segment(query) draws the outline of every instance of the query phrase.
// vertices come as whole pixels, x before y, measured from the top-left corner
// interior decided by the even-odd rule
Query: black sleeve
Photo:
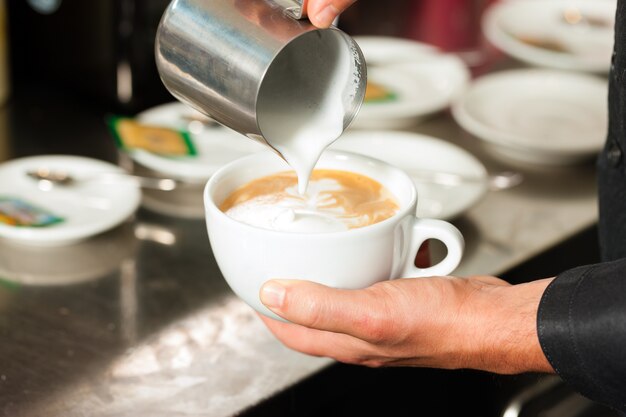
[[[544,293],[539,307],[538,318],[538,332],[541,345],[546,357],[559,375],[581,393],[593,400],[626,413],[626,258],[622,260],[577,268],[561,274],[551,283]]]

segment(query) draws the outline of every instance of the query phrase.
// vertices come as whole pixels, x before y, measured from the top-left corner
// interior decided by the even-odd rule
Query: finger
[[[321,28],[328,28],[336,18],[344,11],[356,1],[354,0],[309,0],[307,11],[309,18],[314,25]]]
[[[273,334],[278,339],[286,346],[291,349],[308,355],[320,357],[328,357],[346,363],[355,363],[364,364],[371,355],[372,351],[370,345],[363,341],[348,335],[312,329],[295,324],[281,322],[264,316],[260,316],[262,320]]]
[[[393,331],[394,322],[392,313],[392,309],[387,308],[388,303],[385,296],[370,289],[362,290],[341,290],[306,281],[294,281],[279,280],[266,283],[261,290],[261,301],[275,313],[291,322],[310,328],[332,332],[347,334],[371,342],[375,342],[382,338],[388,332]]]

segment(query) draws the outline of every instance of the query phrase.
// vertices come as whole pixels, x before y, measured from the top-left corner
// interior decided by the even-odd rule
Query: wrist
[[[472,331],[479,333],[475,337],[479,342],[471,347],[475,368],[502,374],[515,374],[529,372],[538,372],[555,373],[542,350],[537,331],[537,314],[543,293],[552,279],[545,279],[528,283],[515,285],[483,285],[473,293],[474,302],[474,321],[479,326]]]

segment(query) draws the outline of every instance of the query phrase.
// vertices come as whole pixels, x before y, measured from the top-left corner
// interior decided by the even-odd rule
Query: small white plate
[[[484,34],[490,42],[507,54],[531,65],[557,69],[604,73],[609,72],[614,41],[614,21],[617,2],[613,0],[533,0],[518,1],[509,0],[494,3],[484,14],[482,26]],[[588,16],[595,22],[606,22],[606,26],[597,24],[589,25],[578,18]],[[554,46],[544,47],[524,41],[523,38],[541,42],[551,42]]]
[[[470,78],[469,70],[460,58],[454,55],[441,53],[435,47],[409,40],[389,37],[356,37],[355,39],[362,49],[368,63],[368,80],[385,88],[397,96],[391,101],[365,102],[351,126],[355,128],[404,128],[415,124],[427,116],[445,109],[466,87]]]
[[[142,123],[189,131],[193,142],[197,149],[198,155],[187,158],[168,158],[145,151],[134,151],[129,154],[135,162],[169,177],[194,182],[206,181],[212,174],[224,165],[234,160],[258,151],[266,150],[266,147],[222,125],[204,126],[201,122],[190,120],[204,117],[199,113],[181,102],[174,102],[152,108],[137,115],[136,120]]]
[[[113,272],[122,264],[124,260],[132,257],[137,248],[137,240],[133,233],[133,227],[129,222],[107,232],[73,245],[57,247],[37,247],[14,244],[8,240],[0,240],[0,278],[22,285],[37,286],[56,286],[73,285],[102,278]]]
[[[427,136],[407,132],[389,131],[352,131],[343,135],[331,148],[358,153],[384,161],[401,169],[411,176],[411,172],[443,172],[464,175],[478,180],[454,186],[436,184],[418,179],[419,174],[412,176],[418,191],[418,199],[417,216],[424,218],[435,218],[449,220],[461,214],[481,200],[488,190],[487,181],[487,172],[483,164],[475,157],[463,149],[446,141]]]
[[[483,141],[497,154],[509,160],[545,165],[566,165],[576,163],[595,155],[603,148],[608,128],[608,111],[607,107],[608,81],[591,75],[552,70],[526,69],[495,73],[480,78],[453,107],[453,114],[458,123],[466,130]]]
[[[403,64],[407,62],[423,61],[434,55],[439,55],[440,53],[437,47],[427,44],[404,38],[381,36],[355,36],[354,38],[361,49],[369,66],[386,66],[399,64]]]
[[[75,156],[47,155],[12,160],[0,165],[0,195],[7,197],[15,197],[46,210],[65,219],[61,223],[41,228],[15,227],[0,223],[0,237],[24,244],[38,246],[57,246],[68,245],[110,229],[120,224],[134,214],[140,204],[141,193],[136,183],[130,179],[108,177],[106,181],[79,181],[101,173],[124,172],[119,167],[103,161]],[[27,176],[26,172],[42,167],[66,171],[77,179],[77,183],[66,186],[52,186],[49,191],[42,191],[39,187],[39,182]]]

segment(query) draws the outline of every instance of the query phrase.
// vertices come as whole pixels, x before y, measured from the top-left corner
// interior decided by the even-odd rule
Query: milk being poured
[[[296,172],[298,179],[298,188],[300,195],[305,193],[311,173],[324,150],[343,133],[346,115],[345,104],[354,99],[358,83],[355,79],[359,74],[351,73],[353,54],[343,39],[319,31],[303,40],[307,47],[298,47],[298,41],[294,42],[293,46],[281,52],[270,68],[261,88],[257,110],[259,125],[265,139],[289,164]]]

